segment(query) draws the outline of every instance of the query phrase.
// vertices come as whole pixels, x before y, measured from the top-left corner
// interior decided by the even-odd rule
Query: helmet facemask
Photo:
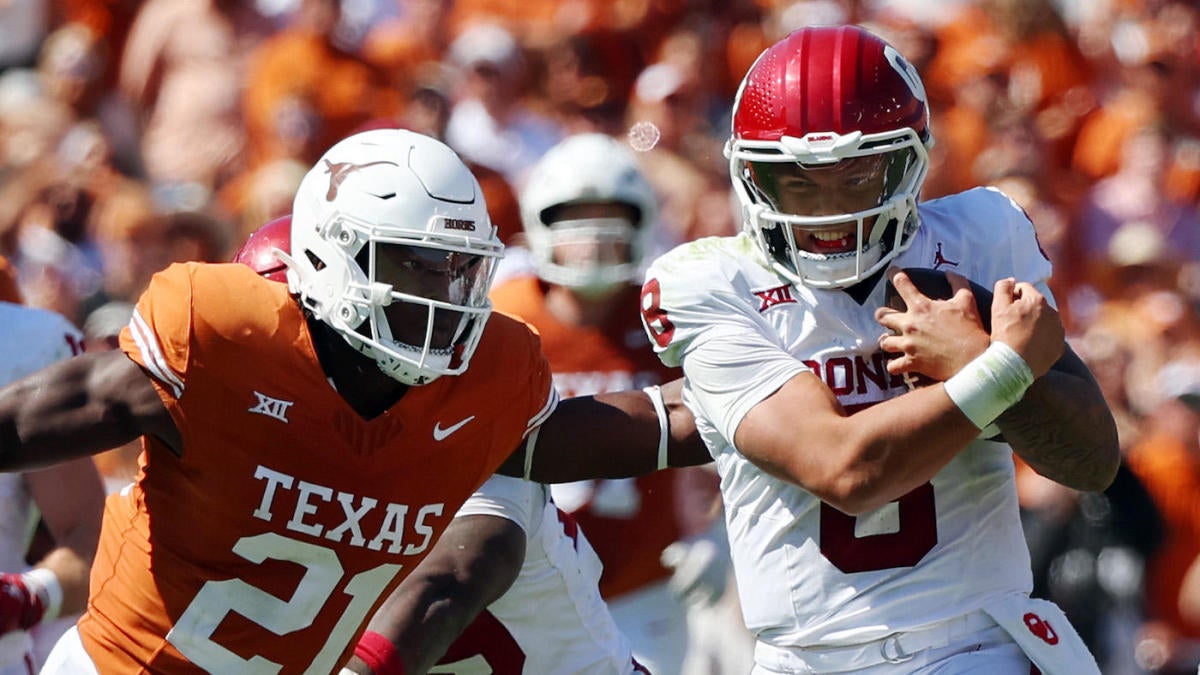
[[[603,297],[639,278],[642,240],[636,224],[641,222],[637,207],[619,202],[579,202],[555,206],[546,210],[541,219],[547,226],[528,232],[539,276],[547,282],[567,287],[584,297]]]
[[[769,257],[773,268],[788,280],[817,288],[838,288],[850,286],[874,274],[910,245],[917,225],[916,202],[929,163],[925,146],[910,129],[888,134],[864,135],[811,134],[805,140],[785,136],[778,142],[739,142],[731,144],[730,171],[737,179],[733,186],[744,208],[745,224]]]
[[[385,230],[338,214],[326,227],[337,232],[331,234],[354,264],[348,265],[344,292],[336,304],[320,307],[305,303],[313,313],[340,333],[352,347],[375,360],[381,370],[405,384],[423,385],[442,375],[462,374],[479,341],[492,308],[487,296],[501,248],[483,252],[460,236],[428,234],[422,237],[388,235]],[[310,260],[319,271],[323,266]]]

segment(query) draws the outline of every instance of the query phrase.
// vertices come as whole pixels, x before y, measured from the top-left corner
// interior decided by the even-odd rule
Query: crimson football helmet
[[[233,262],[241,263],[250,267],[260,275],[272,281],[287,283],[286,273],[287,267],[278,253],[286,255],[290,254],[290,240],[291,214],[270,221],[251,234],[235,254]]]
[[[488,295],[497,260],[503,255],[503,246],[489,217],[480,185],[458,155],[442,142],[408,130],[377,129],[352,135],[331,147],[301,181],[293,203],[289,253],[275,252],[286,262],[288,287],[312,315],[338,332],[352,347],[374,360],[382,371],[406,385],[424,385],[439,377],[464,373],[480,339],[492,308]]]
[[[910,245],[918,224],[916,202],[928,169],[928,149],[932,144],[924,87],[914,68],[890,44],[857,26],[807,27],[796,31],[762,53],[742,81],[734,105],[731,136],[725,148],[734,189],[743,210],[744,227],[752,234],[776,271],[788,280],[818,288],[845,288],[873,274]],[[869,191],[852,210],[839,210],[838,197],[862,185]],[[848,175],[833,187],[809,180],[822,172],[839,176],[839,169]]]

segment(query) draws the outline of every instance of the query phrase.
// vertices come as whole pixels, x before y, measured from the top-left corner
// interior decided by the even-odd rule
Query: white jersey
[[[77,354],[81,349],[83,335],[61,315],[45,310],[0,302],[0,386],[8,384],[58,361]],[[39,515],[21,473],[0,473],[0,572],[19,572],[27,569],[25,554]],[[27,633],[10,633],[0,640],[0,673],[7,666],[20,664],[32,642]]]
[[[862,305],[840,290],[816,290],[788,283],[773,272],[749,235],[691,241],[657,260],[648,271],[642,309],[660,356],[667,365],[682,365],[687,379],[683,396],[718,467],[735,570],[747,626],[764,642],[783,648],[858,643],[925,626],[978,609],[985,598],[1032,589],[1030,562],[1018,515],[1010,447],[980,440],[970,445],[926,484],[874,512],[854,518],[829,507],[800,486],[772,477],[742,456],[731,442],[745,413],[806,369],[822,378],[849,412],[905,393],[902,379],[888,374],[877,340],[884,330],[872,317],[883,298],[885,284],[879,282]],[[934,267],[959,273],[990,289],[996,280],[1010,276],[1036,284],[1046,296],[1050,264],[1039,248],[1031,222],[1013,202],[995,189],[978,189],[920,205],[921,225],[910,248],[893,261],[899,267]],[[803,410],[780,422],[804,434]]]
[[[522,526],[528,537],[524,563],[514,584],[473,622],[430,673],[454,673],[458,675],[544,675],[550,673],[625,675],[633,672],[631,648],[627,639],[618,630],[597,588],[603,566],[589,543],[570,518],[555,508],[544,485],[498,475],[489,478],[455,515],[488,515],[504,517]]]

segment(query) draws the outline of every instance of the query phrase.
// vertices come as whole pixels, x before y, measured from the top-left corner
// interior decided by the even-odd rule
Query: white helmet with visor
[[[381,129],[355,134],[332,146],[303,179],[294,200],[287,276],[290,289],[313,316],[333,328],[354,348],[375,360],[382,371],[407,385],[423,385],[443,375],[456,375],[465,372],[491,311],[488,295],[496,261],[504,249],[489,218],[480,185],[459,157],[446,144],[407,130]]]

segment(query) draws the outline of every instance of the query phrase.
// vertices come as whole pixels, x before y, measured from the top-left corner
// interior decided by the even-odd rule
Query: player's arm
[[[770,475],[801,485],[830,505],[852,515],[868,512],[898,498],[927,481],[979,434],[979,426],[966,415],[941,382],[849,414],[827,386],[810,372],[800,372],[748,411],[733,434],[737,449]],[[989,335],[984,331],[965,279],[954,276],[955,296],[939,302],[923,296],[902,272],[892,278],[909,309],[903,312],[881,307],[876,318],[892,333],[880,341],[884,350],[902,355],[887,366],[896,373],[909,369],[943,380],[987,357]],[[1044,373],[1062,351],[1063,329],[1056,312],[1033,286],[1007,280],[997,284],[992,317],[992,339],[1006,343],[1026,364],[1033,377]],[[986,388],[973,394],[991,394]],[[685,361],[685,372],[692,373]]]
[[[90,458],[80,458],[40,471],[30,472],[24,476],[33,499],[56,545],[36,566],[52,570],[58,577],[63,590],[61,614],[71,614],[79,612],[85,608],[88,592],[88,577],[98,540],[105,495],[101,477]]]
[[[467,515],[454,518],[431,552],[397,588],[374,615],[347,668],[354,673],[392,673],[385,665],[399,663],[407,675],[427,672],[482,610],[506,592],[516,578],[523,564],[527,536],[520,526],[507,518],[489,515]]]
[[[1115,422],[1098,384],[1085,364],[1068,346],[1055,367],[1033,383],[1020,401],[998,417],[996,423],[1009,445],[1038,473],[1065,486],[1084,491],[1101,491],[1108,487],[1115,477],[1120,461],[1120,452]]]
[[[180,449],[179,433],[151,381],[141,368],[119,350],[83,355],[59,362],[0,389],[0,471],[32,470],[117,447],[146,434],[155,435],[176,451]]]
[[[12,629],[27,629],[60,616],[80,613],[85,607],[88,593],[89,573],[99,534],[104,493],[100,476],[90,458],[82,458],[43,470],[27,473],[24,479],[56,545],[28,572],[0,574],[0,634]]]
[[[667,466],[691,466],[710,462],[711,458],[696,430],[694,417],[682,401],[682,378],[663,385],[658,391],[663,406],[655,405],[655,393],[637,390],[613,392],[562,400],[552,415],[506,461],[497,473],[547,483],[569,482],[577,480],[632,477],[645,474]]]

